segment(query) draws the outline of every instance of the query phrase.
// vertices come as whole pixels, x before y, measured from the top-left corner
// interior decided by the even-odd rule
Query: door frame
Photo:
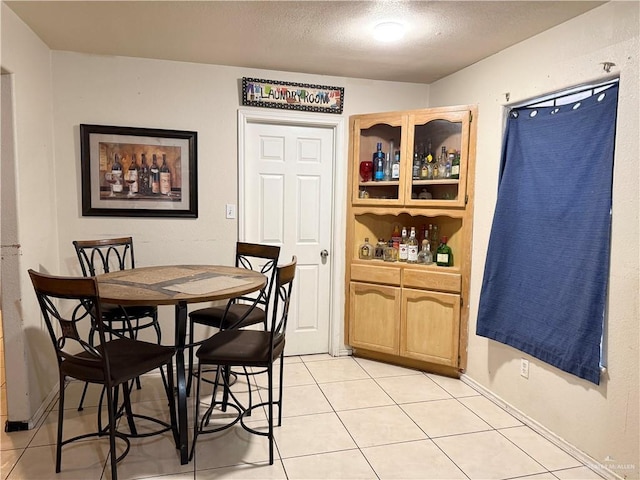
[[[346,211],[346,169],[347,165],[345,147],[345,121],[343,117],[329,114],[317,114],[251,109],[238,109],[238,120],[238,237],[241,241],[245,239],[244,220],[245,142],[247,137],[246,130],[248,124],[255,123],[269,124],[281,126],[295,126],[328,128],[333,130],[334,143],[333,148],[332,183],[332,205],[331,209],[332,225],[329,260],[330,274],[329,339],[329,354],[333,356],[349,355],[352,351],[344,344],[344,287],[343,283],[345,259],[344,255]]]

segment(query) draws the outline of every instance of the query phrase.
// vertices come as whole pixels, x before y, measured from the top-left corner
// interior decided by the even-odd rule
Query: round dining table
[[[229,299],[259,290],[266,285],[267,279],[262,273],[242,268],[213,265],[167,265],[161,266],[142,267],[112,272],[96,276],[101,302],[127,306],[144,305],[148,306],[175,305],[175,335],[178,433],[177,446],[180,451],[181,464],[188,464],[188,426],[186,384],[186,375],[192,372],[185,372],[184,351],[186,344],[187,318],[187,304]]]

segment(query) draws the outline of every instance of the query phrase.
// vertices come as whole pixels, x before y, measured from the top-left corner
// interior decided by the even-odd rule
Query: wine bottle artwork
[[[159,178],[160,184],[160,194],[170,196],[171,192],[171,174],[166,162],[166,154],[162,154],[163,160],[162,164],[160,168]]]

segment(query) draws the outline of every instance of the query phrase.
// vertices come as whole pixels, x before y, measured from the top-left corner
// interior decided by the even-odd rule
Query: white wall
[[[56,185],[54,175],[54,154],[51,69],[50,51],[3,2],[1,7],[2,31],[1,67],[11,75],[13,95],[13,151],[9,154],[3,149],[2,166],[2,245],[17,245],[14,249],[3,248],[2,271],[2,301],[9,421],[30,421],[41,406],[45,397],[57,383],[57,369],[49,338],[42,321],[27,269],[57,272],[59,268],[56,214]],[[12,196],[5,195],[12,189]]]
[[[564,24],[501,52],[430,86],[430,106],[475,103],[479,108],[473,250],[468,376],[580,449],[606,465],[635,465],[635,470],[617,469],[620,475],[638,478],[640,466],[639,449],[639,389],[638,385],[639,291],[639,127],[639,4],[635,2],[611,2]],[[608,373],[598,387],[561,371],[510,347],[475,335],[478,305],[488,242],[497,193],[498,168],[500,160],[505,93],[510,92],[511,102],[517,102],[605,76],[601,63],[605,61],[615,62],[612,72],[621,73],[614,176],[612,243],[607,328]],[[531,359],[529,380],[519,376],[519,364],[522,357]],[[570,245],[562,245],[567,251],[570,255]]]

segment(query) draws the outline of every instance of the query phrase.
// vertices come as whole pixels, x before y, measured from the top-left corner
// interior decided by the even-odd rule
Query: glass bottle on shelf
[[[415,181],[416,180],[420,179],[420,172],[421,164],[418,152],[414,152],[414,155],[412,169],[412,177]]]
[[[455,158],[455,152],[454,154],[453,151],[449,153],[445,162],[445,178],[451,178],[452,168],[452,161],[454,156]]]
[[[447,244],[448,237],[444,236],[441,238],[441,242],[437,250],[436,257],[436,264],[439,266],[449,267],[453,266],[453,256],[451,248]]]
[[[407,245],[408,240],[407,231],[406,227],[402,227],[402,233],[401,240],[399,246],[398,260],[401,262],[406,262],[408,255],[408,243]]]
[[[400,176],[400,150],[396,150],[395,152],[391,169],[391,179],[394,180],[398,180]]]
[[[364,243],[360,245],[359,250],[359,258],[365,260],[371,260],[373,257],[373,246],[369,243],[369,239],[370,238],[366,237]]]
[[[394,246],[398,251],[400,249],[399,248],[401,240],[401,233],[398,224],[396,224],[395,226],[394,224],[394,229],[391,236],[391,240]]]
[[[384,255],[383,260],[386,262],[396,262],[398,259],[398,250],[394,245],[393,241],[391,240],[390,239],[384,251]]]
[[[418,242],[416,236],[416,232],[415,227],[411,227],[411,230],[409,238],[407,242],[407,263],[411,263],[415,264],[418,260]]]
[[[431,253],[429,240],[425,239],[422,242],[422,248],[418,255],[417,263],[422,264],[429,265],[433,263],[433,258]]]
[[[386,159],[384,165],[384,178],[382,178],[386,181],[390,181],[392,178],[392,154],[393,153],[389,152],[386,157]]]
[[[382,151],[382,143],[378,141],[376,151],[373,155],[374,177],[374,181],[380,181],[384,180],[384,173],[385,155]]]
[[[451,178],[454,179],[459,179],[460,165],[460,152],[455,151],[453,158],[451,162]]]
[[[440,238],[439,233],[439,229],[438,225],[434,224],[430,227],[430,245],[432,253],[435,253],[439,245]]]
[[[387,245],[385,241],[381,238],[380,238],[374,249],[374,259],[381,260],[383,260],[384,256],[384,251]]]
[[[438,164],[438,179],[442,179],[446,178],[446,164],[447,158],[446,147],[442,145],[442,149]],[[435,177],[435,173],[434,171],[434,175]]]

